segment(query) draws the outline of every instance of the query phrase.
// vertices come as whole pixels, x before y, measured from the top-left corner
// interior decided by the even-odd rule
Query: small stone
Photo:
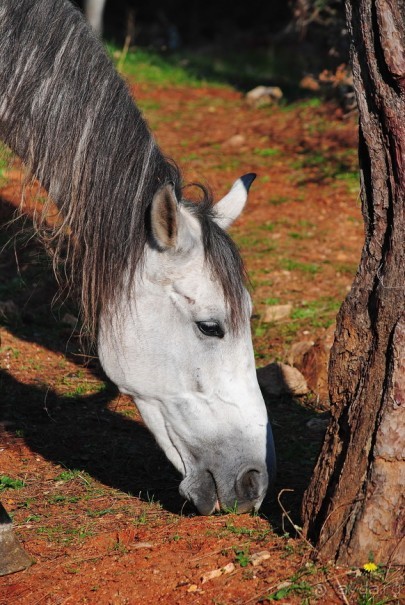
[[[278,102],[283,96],[282,90],[278,87],[274,87],[258,86],[253,89],[246,94],[246,100],[249,105],[256,108],[271,105]]]
[[[269,551],[260,551],[260,552],[252,554],[249,559],[251,564],[254,566],[258,566],[264,561],[270,558],[270,556],[271,556]]]
[[[139,542],[132,546],[135,549],[148,549],[153,548],[153,544],[148,542]]]
[[[203,584],[210,580],[214,579],[221,576],[223,572],[222,571],[221,569],[217,569],[204,573],[201,578],[202,584]]]
[[[235,565],[231,562],[221,568],[224,574],[227,574],[233,572],[235,569]]]
[[[246,140],[245,136],[244,136],[240,134],[235,134],[227,140],[223,145],[235,148],[241,147],[244,143],[245,144]]]
[[[267,394],[272,396],[291,395],[299,396],[308,393],[308,387],[305,378],[297,369],[282,363],[275,362],[257,370],[257,374],[259,385]]]
[[[214,579],[221,576],[221,575],[228,574],[234,571],[235,569],[235,565],[231,562],[229,563],[223,567],[207,572],[201,577],[202,584],[212,579]]]
[[[273,305],[266,307],[263,320],[266,322],[275,322],[290,317],[292,309],[292,304],[288,304],[281,305]]]
[[[298,367],[302,362],[304,356],[314,344],[314,341],[310,341],[306,340],[307,341],[301,341],[293,344],[290,350],[287,361],[288,361],[289,365]]]
[[[327,404],[329,395],[328,388],[328,369],[330,350],[334,340],[334,336],[335,326],[333,325],[328,328],[323,337],[318,338],[311,347],[310,347],[300,356],[296,356],[293,362],[294,366],[305,376],[309,389],[319,397],[322,403]],[[288,361],[291,361],[291,353]]]

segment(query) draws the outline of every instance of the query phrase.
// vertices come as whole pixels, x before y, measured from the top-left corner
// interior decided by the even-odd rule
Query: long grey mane
[[[154,194],[161,185],[168,182],[174,183],[177,196],[181,200],[182,180],[178,168],[164,157],[123,81],[118,75],[99,41],[90,30],[79,11],[66,0],[3,0],[0,4],[0,136],[21,159],[46,190],[59,209],[61,220],[52,235],[57,259],[63,255],[71,281],[78,287],[83,319],[91,337],[95,337],[99,314],[122,292],[124,274],[130,274],[129,287],[150,235],[148,227],[148,213]],[[206,257],[223,288],[226,299],[232,311],[233,325],[238,325],[242,312],[243,266],[235,246],[210,218],[212,207],[212,197],[204,190],[204,198],[196,211],[202,222]]]

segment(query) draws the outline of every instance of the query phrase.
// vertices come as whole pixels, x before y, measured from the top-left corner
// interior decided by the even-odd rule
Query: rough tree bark
[[[329,389],[332,408],[332,419],[309,487],[304,497],[302,513],[305,533],[315,546],[318,557],[352,565],[364,564],[372,553],[376,562],[405,564],[405,514],[404,509],[405,487],[405,310],[405,255],[405,3],[401,0],[346,0],[347,21],[352,38],[352,65],[360,116],[359,149],[362,210],[365,222],[365,242],[358,271],[351,290],[339,313],[329,369]]]

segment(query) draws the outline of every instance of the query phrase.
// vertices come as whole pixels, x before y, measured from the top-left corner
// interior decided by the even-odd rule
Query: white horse
[[[61,223],[54,235],[57,254],[67,245],[69,255],[66,266],[77,289],[83,321],[98,344],[99,357],[104,370],[121,391],[133,397],[144,420],[171,462],[184,475],[179,490],[203,515],[219,510],[257,511],[275,474],[275,457],[271,430],[256,376],[250,329],[251,300],[244,284],[243,266],[236,247],[225,231],[242,211],[254,174],[238,179],[228,194],[215,205],[205,189],[200,204],[185,200],[180,172],[162,154],[122,80],[117,75],[98,40],[75,8],[66,0],[3,0],[0,6],[0,137],[20,156],[59,208]]]
[[[243,319],[236,330],[232,325],[232,317],[221,287],[207,264],[203,241],[203,226],[191,210],[177,201],[172,185],[168,185],[159,190],[153,199],[151,227],[157,246],[147,246],[142,270],[137,273],[133,296],[121,299],[108,313],[106,319],[102,316],[99,337],[99,356],[105,371],[121,390],[134,398],[145,422],[172,463],[184,477],[180,487],[181,493],[195,504],[201,513],[209,514],[221,507],[245,511],[259,508],[269,483],[265,458],[269,458],[271,479],[274,472],[274,451],[265,405],[257,382],[249,321],[251,304],[248,292],[243,288],[239,302]],[[235,183],[230,193],[214,206],[214,220],[221,228],[230,226],[244,206],[251,175],[247,175]]]

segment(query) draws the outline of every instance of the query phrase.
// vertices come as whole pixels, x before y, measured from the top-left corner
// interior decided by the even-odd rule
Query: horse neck
[[[15,0],[2,1],[2,17],[0,24],[0,136],[24,162],[49,193],[64,215],[69,214],[71,203],[84,198],[108,196],[115,200],[132,186],[134,197],[139,188],[144,189],[147,170],[152,158],[158,171],[166,172],[166,163],[155,143],[142,116],[133,102],[125,85],[114,69],[97,38],[92,34],[80,14],[68,1],[40,0],[22,0],[16,5]]]

